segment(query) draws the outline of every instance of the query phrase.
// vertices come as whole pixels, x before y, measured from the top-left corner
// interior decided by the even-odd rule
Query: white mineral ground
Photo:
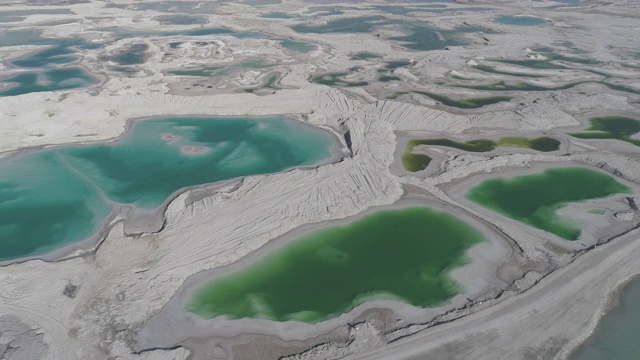
[[[274,39],[238,38],[226,35],[131,38],[108,44],[106,49],[86,50],[79,63],[102,81],[86,89],[36,93],[0,98],[0,157],[10,156],[12,151],[55,144],[107,141],[123,135],[128,119],[164,115],[290,115],[309,124],[342,133],[348,130],[354,155],[336,163],[193,188],[177,196],[166,207],[163,231],[127,236],[122,222],[114,223],[97,249],[78,252],[78,256],[55,262],[31,260],[0,267],[0,331],[31,328],[16,338],[0,338],[0,345],[31,341],[37,358],[73,360],[94,359],[274,359],[286,354],[298,359],[364,358],[399,359],[416,357],[498,359],[563,358],[592,332],[607,304],[609,292],[640,271],[640,233],[634,230],[616,238],[617,234],[638,225],[638,216],[618,197],[569,206],[560,212],[574,215],[593,205],[609,211],[590,226],[598,231],[590,242],[613,240],[585,253],[572,251],[577,247],[467,203],[454,191],[494,172],[508,174],[528,173],[540,167],[572,164],[596,168],[616,175],[637,193],[640,176],[637,147],[611,140],[585,140],[568,137],[565,132],[583,128],[589,116],[617,114],[639,117],[638,96],[590,83],[559,91],[510,91],[513,100],[467,111],[446,107],[424,97],[404,95],[395,101],[380,100],[396,91],[421,89],[459,98],[491,96],[496,92],[435,86],[454,70],[471,84],[524,79],[475,71],[466,64],[496,57],[524,59],[533,54],[525,49],[566,43],[596,59],[623,85],[638,86],[638,72],[619,65],[639,63],[629,55],[637,39],[639,9],[638,2],[590,3],[588,9],[544,9],[550,2],[473,1],[474,6],[488,4],[497,11],[406,14],[407,20],[430,20],[437,26],[450,29],[464,24],[490,26],[496,33],[469,33],[471,45],[427,52],[410,51],[373,34],[298,34],[289,28],[297,19],[263,19],[259,14],[274,11],[303,14],[311,4],[290,2],[255,8],[238,3],[223,4],[208,16],[211,27],[222,24],[238,31],[261,30],[273,35],[319,45],[317,50],[302,55],[280,48]],[[509,243],[511,249],[495,246],[505,256],[502,263],[492,254],[471,250],[471,264],[452,272],[474,300],[466,304],[460,296],[441,308],[421,311],[399,304],[379,304],[380,310],[367,305],[339,319],[304,329],[314,338],[295,341],[290,333],[274,334],[273,325],[262,334],[199,333],[188,339],[173,328],[192,330],[182,321],[160,328],[146,327],[167,311],[189,277],[208,270],[214,273],[239,260],[244,264],[287,238],[286,234],[301,226],[346,218],[400,201],[417,201],[446,208]],[[438,152],[429,176],[404,172],[393,158],[397,151],[396,136],[450,137],[468,139],[505,134],[548,135],[563,141],[561,152],[545,153],[503,148],[487,154],[471,154],[444,148],[429,149],[426,153]],[[182,30],[196,26],[160,25],[153,17],[164,14],[153,10],[139,12],[109,7],[98,1],[66,5],[75,15],[35,15],[7,26],[34,26],[54,20],[75,20],[68,24],[43,27],[45,36],[74,36],[81,33],[89,40],[103,42],[108,38],[97,28],[122,27],[140,30]],[[382,60],[413,59],[413,65],[393,73],[403,79],[389,83],[375,82],[364,88],[336,89],[309,83],[311,75],[362,66],[362,77],[373,80]],[[164,75],[167,70],[188,66],[234,64],[257,58],[276,65],[265,69],[237,69],[222,77],[198,79]],[[139,72],[129,76],[112,72],[100,57],[141,41],[149,45],[149,60],[133,67]],[[538,83],[553,85],[602,77],[580,70],[600,67],[567,64],[573,69],[524,71],[546,76]],[[528,28],[491,23],[496,14],[532,14],[550,21],[547,25]],[[278,91],[260,96],[240,92],[247,87],[256,87],[271,70],[282,74]],[[348,58],[359,50],[393,55],[356,63]],[[3,62],[37,46],[0,47]],[[313,23],[344,16],[380,15],[353,2],[359,9],[334,17],[314,18]],[[233,325],[255,330],[265,322],[244,320]],[[135,352],[154,340],[169,348]],[[185,42],[173,51],[166,43]],[[354,328],[339,322],[354,319]],[[415,322],[406,317],[419,313]],[[16,2],[15,9],[29,8]],[[210,41],[201,47],[194,41]],[[500,70],[516,70],[505,64]]]

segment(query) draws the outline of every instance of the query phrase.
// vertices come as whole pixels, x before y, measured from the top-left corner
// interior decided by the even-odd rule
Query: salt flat
[[[0,266],[0,332],[34,329],[6,343],[29,342],[33,359],[319,359],[360,358],[365,359],[460,358],[497,359],[564,358],[592,332],[616,288],[639,273],[638,212],[621,196],[566,206],[561,213],[588,223],[587,207],[603,207],[607,214],[587,226],[589,236],[572,243],[471,205],[463,191],[484,178],[531,173],[548,167],[584,166],[613,176],[637,193],[640,182],[639,146],[615,140],[575,138],[569,133],[583,131],[591,117],[615,115],[640,119],[640,59],[637,47],[640,6],[632,1],[577,1],[573,4],[533,1],[459,1],[437,4],[276,1],[254,2],[59,1],[42,5],[14,0],[0,8],[0,45],[0,79],[50,68],[80,67],[95,82],[75,87],[0,97],[0,159],[47,146],[115,141],[125,135],[131,120],[155,116],[244,116],[281,115],[330,132],[340,142],[335,146],[340,159],[314,166],[193,187],[171,197],[153,232],[131,221],[134,214],[117,213],[105,223],[99,238],[43,259],[18,259]],[[187,316],[174,304],[200,280],[221,269],[243,266],[304,230],[339,222],[376,210],[418,203],[434,206],[466,219],[492,239],[469,250],[470,263],[450,272],[464,290],[445,305],[421,310],[398,302],[371,301],[341,316],[315,325],[242,319],[219,326]],[[496,138],[504,136],[549,136],[561,141],[560,150],[548,153],[502,147],[486,153],[471,153],[448,147],[419,148],[434,159],[422,173],[404,171],[397,154],[409,138]],[[94,46],[73,50],[68,60],[53,56],[45,67],[27,68],[15,60],[52,46],[55,38],[79,38]],[[438,94],[456,100],[506,96],[512,99],[470,109],[449,106],[415,91]],[[502,15],[534,15],[545,22],[529,26],[500,24],[493,20]],[[143,59],[128,65],[116,62],[117,56],[133,48],[143,49]],[[184,13],[203,16],[194,24],[170,24],[166,15]],[[312,81],[315,77],[344,72],[329,86]],[[280,44],[287,39],[310,45],[297,50]],[[344,19],[355,29],[323,28]],[[361,59],[354,54],[366,51],[380,56]],[[0,81],[0,92],[17,85]],[[6,357],[18,359],[23,353],[6,351]],[[273,13],[286,13],[288,18],[264,16]],[[201,72],[174,75],[177,69]],[[431,36],[437,48],[422,42]],[[393,61],[403,61],[396,69],[388,68]],[[481,71],[480,64],[500,71]]]

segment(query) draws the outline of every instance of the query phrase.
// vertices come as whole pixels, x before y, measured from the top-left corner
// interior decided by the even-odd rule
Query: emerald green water
[[[637,146],[640,146],[640,139],[635,139],[631,137],[640,131],[640,120],[619,116],[607,116],[605,117],[596,117],[589,119],[591,126],[584,130],[588,132],[568,133],[572,136],[585,139],[616,139],[631,143]]]
[[[494,150],[497,147],[506,147],[529,148],[537,151],[546,152],[559,150],[560,145],[560,141],[549,137],[528,138],[524,137],[504,137],[497,140],[485,139],[477,139],[464,142],[457,142],[446,138],[428,139],[414,139],[407,142],[405,149],[401,157],[401,161],[406,171],[415,172],[426,169],[431,160],[429,156],[422,154],[415,154],[412,152],[414,147],[420,145],[435,145],[451,147],[466,151],[475,152],[486,152]]]
[[[424,91],[417,91],[417,90],[412,92],[427,96],[447,106],[459,108],[464,109],[474,109],[493,104],[505,101],[511,100],[513,98],[506,96],[496,96],[480,98],[452,99],[446,96]]]
[[[594,334],[580,347],[569,358],[569,360],[601,360],[605,359],[626,360],[632,360],[637,359],[640,349],[638,345],[638,339],[640,339],[640,279],[636,278],[629,283],[622,292],[620,301],[621,305],[617,308],[606,314],[598,325]]]
[[[375,299],[393,299],[421,307],[427,307],[442,304],[459,292],[459,286],[447,275],[451,269],[466,263],[466,250],[473,245],[484,240],[483,235],[472,227],[448,213],[424,207],[411,207],[402,209],[380,211],[359,218],[345,225],[329,227],[307,233],[242,269],[210,281],[196,290],[186,304],[186,310],[207,318],[223,315],[233,318],[263,318],[281,321],[292,320],[315,322],[338,316],[367,301]]]
[[[504,16],[500,16],[495,18],[495,22],[502,24],[510,25],[523,26],[529,26],[545,24],[545,20],[534,16],[510,16],[506,15]]]
[[[330,138],[322,131],[276,117],[236,118],[167,117],[134,122],[129,132],[119,142],[81,146],[71,145],[29,152],[0,162],[0,173],[4,174],[0,182],[0,260],[43,254],[61,246],[84,239],[96,231],[116,204],[130,204],[143,209],[154,209],[161,205],[170,195],[181,188],[243,176],[277,172],[291,167],[311,164],[330,156]],[[190,153],[183,151],[191,146],[200,151]]]
[[[571,202],[578,202],[589,199],[606,197],[618,193],[631,193],[630,189],[610,176],[597,171],[576,167],[547,169],[540,173],[506,178],[497,178],[485,180],[468,191],[465,196],[470,200],[510,218],[554,234],[568,240],[577,240],[581,233],[580,224],[576,221],[557,214],[556,210]]]

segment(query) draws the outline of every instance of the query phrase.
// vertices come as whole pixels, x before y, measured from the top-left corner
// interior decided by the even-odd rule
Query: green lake
[[[632,138],[632,136],[640,131],[640,120],[619,116],[607,116],[605,117],[596,117],[589,119],[591,126],[584,130],[587,132],[568,133],[570,135],[578,138],[589,139],[618,139],[640,147],[640,139]]]
[[[479,98],[453,99],[446,96],[424,91],[416,90],[412,92],[422,95],[426,96],[443,104],[444,105],[464,109],[474,109],[489,105],[495,104],[500,102],[509,101],[513,98],[506,96],[495,96]]]
[[[242,269],[214,279],[197,289],[186,304],[186,310],[207,318],[223,315],[233,318],[262,318],[280,321],[293,320],[308,322],[316,322],[335,317],[369,300],[395,300],[421,307],[437,306],[446,302],[459,292],[461,287],[447,274],[451,269],[467,263],[466,252],[471,246],[484,240],[484,236],[474,228],[448,213],[421,206],[379,211],[356,219],[344,225],[328,227],[306,233],[273,251]]]
[[[451,147],[470,152],[486,152],[491,151],[498,147],[504,147],[527,148],[538,151],[546,152],[559,150],[561,142],[556,139],[548,137],[529,138],[523,137],[504,137],[497,140],[485,139],[476,139],[463,142],[459,142],[449,139],[444,138],[424,139],[413,139],[407,142],[405,149],[401,157],[401,161],[406,171],[415,172],[423,170],[427,167],[431,160],[429,156],[422,154],[416,154],[412,152],[415,146],[424,145],[434,145]]]
[[[87,145],[69,145],[27,152],[0,162],[0,172],[4,174],[0,186],[0,260],[5,260],[42,254],[88,237],[97,230],[114,207],[119,204],[129,204],[144,210],[154,210],[175,192],[183,188],[242,176],[278,172],[292,167],[313,164],[329,157],[332,141],[325,132],[302,124],[277,117],[244,118],[202,117],[166,117],[133,122],[131,128],[123,138],[116,142]]]
[[[470,200],[478,204],[510,218],[551,233],[568,240],[577,240],[581,234],[581,228],[580,223],[570,218],[558,215],[556,211],[570,202],[578,202],[590,199],[601,198],[620,193],[627,194],[631,193],[631,189],[615,180],[612,176],[597,171],[579,167],[549,168],[540,173],[503,178],[496,178],[485,180],[468,190],[465,196]]]
[[[638,344],[640,337],[640,279],[636,278],[627,285],[622,292],[619,307],[606,314],[598,325],[594,334],[580,347],[569,358],[569,360],[601,360],[605,359],[628,360],[636,359],[640,353],[640,348]]]

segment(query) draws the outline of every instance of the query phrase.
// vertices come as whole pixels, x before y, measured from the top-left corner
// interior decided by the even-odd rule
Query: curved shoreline
[[[444,312],[463,307],[468,303],[468,298],[476,298],[492,290],[505,288],[508,284],[497,275],[498,268],[514,254],[510,241],[483,222],[460,209],[436,200],[406,198],[389,205],[372,207],[356,215],[340,219],[306,224],[272,240],[262,247],[237,261],[226,266],[202,271],[187,278],[182,285],[160,312],[148,320],[144,328],[138,332],[137,351],[152,348],[172,346],[189,338],[214,336],[228,338],[247,333],[276,336],[283,341],[300,340],[316,337],[353,321],[367,311],[381,308],[391,310],[406,323],[425,322]],[[231,319],[222,316],[206,319],[184,310],[184,303],[195,288],[212,279],[245,267],[268,254],[276,251],[300,236],[317,229],[349,223],[356,219],[381,210],[397,209],[415,206],[423,206],[439,211],[443,211],[463,221],[482,233],[486,240],[471,247],[465,252],[469,262],[461,266],[449,270],[449,276],[461,286],[461,292],[443,303],[434,307],[422,308],[402,302],[387,300],[375,300],[367,301],[336,317],[314,323],[306,323],[298,321],[278,321],[251,318]],[[171,323],[172,332],[163,331]]]
[[[593,320],[586,329],[584,333],[577,337],[569,344],[565,350],[566,354],[561,354],[559,358],[563,360],[569,359],[584,345],[595,335],[601,325],[603,318],[607,316],[611,312],[621,307],[621,303],[622,294],[628,285],[635,280],[640,279],[640,272],[628,275],[624,277],[615,285],[610,289],[608,296],[604,299],[602,303],[598,308]]]
[[[111,229],[119,222],[123,222],[126,236],[138,236],[144,233],[154,233],[162,230],[165,219],[165,212],[170,203],[180,195],[189,191],[205,188],[224,186],[230,183],[236,183],[247,177],[254,176],[265,176],[287,172],[298,169],[314,169],[321,166],[341,161],[348,154],[338,132],[328,127],[314,126],[291,117],[270,115],[266,116],[247,116],[199,115],[199,117],[222,118],[236,117],[241,118],[279,117],[282,121],[294,122],[326,134],[330,142],[329,157],[308,165],[294,166],[275,172],[242,176],[209,183],[200,184],[181,188],[172,193],[157,207],[153,209],[141,209],[131,204],[124,204],[116,203],[108,215],[91,235],[55,249],[43,254],[27,256],[0,261],[0,267],[15,263],[19,263],[31,260],[60,261],[94,252],[106,238]],[[64,144],[48,145],[22,149],[8,152],[9,156],[0,158],[0,161],[7,160],[26,152],[34,152],[40,150],[69,146],[90,146],[98,144],[113,144],[122,140],[131,130],[134,122],[170,117],[190,117],[186,115],[175,116],[169,115],[159,115],[157,116],[129,119],[126,123],[125,131],[115,138],[99,142],[92,142],[77,144]],[[146,218],[146,226],[140,224],[141,218]],[[131,213],[131,218],[126,217]]]

